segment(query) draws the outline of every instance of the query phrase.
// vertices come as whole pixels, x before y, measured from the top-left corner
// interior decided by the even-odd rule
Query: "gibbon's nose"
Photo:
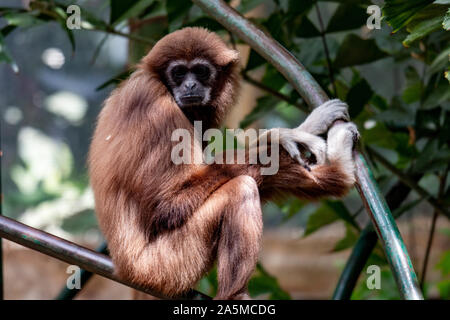
[[[196,86],[197,85],[195,81],[186,81],[184,85],[186,89],[191,90],[193,90]]]

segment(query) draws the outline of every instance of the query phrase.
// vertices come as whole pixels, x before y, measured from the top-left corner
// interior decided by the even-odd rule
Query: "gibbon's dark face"
[[[207,105],[211,99],[211,91],[217,73],[215,67],[210,63],[207,60],[198,58],[191,61],[180,60],[172,61],[166,69],[166,76],[168,84],[175,100],[179,107],[181,108],[193,106]]]

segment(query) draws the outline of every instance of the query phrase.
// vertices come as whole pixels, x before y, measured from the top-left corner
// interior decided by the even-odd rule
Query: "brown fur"
[[[192,120],[204,120],[204,129],[217,126],[235,101],[238,87],[238,53],[228,48],[218,36],[201,28],[187,28],[171,34],[160,40],[142,61],[137,70],[111,94],[99,116],[89,155],[89,170],[96,201],[96,209],[101,229],[106,237],[112,258],[121,277],[150,288],[168,297],[176,297],[187,291],[208,271],[217,257],[219,289],[217,298],[235,298],[245,293],[247,283],[257,260],[262,229],[260,197],[265,200],[280,194],[291,194],[310,199],[326,196],[342,196],[353,183],[353,178],[345,174],[337,163],[313,167],[310,173],[280,149],[280,171],[274,176],[261,176],[259,165],[233,165],[207,164],[175,165],[171,160],[171,133],[178,128],[185,128],[193,132]],[[164,83],[163,70],[172,59],[190,60],[198,57],[208,59],[219,71],[211,105],[202,107],[183,114]],[[201,149],[201,143],[194,142],[196,152]]]

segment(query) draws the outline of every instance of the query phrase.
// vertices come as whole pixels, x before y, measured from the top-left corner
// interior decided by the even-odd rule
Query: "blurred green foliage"
[[[263,8],[257,18],[250,19],[278,41],[304,64],[330,96],[337,97],[348,102],[352,118],[360,130],[365,151],[375,168],[376,177],[385,193],[401,177],[383,167],[369,150],[375,150],[407,177],[422,174],[419,184],[448,209],[450,202],[450,189],[446,180],[450,158],[450,123],[449,54],[450,0],[384,0],[381,30],[366,28],[368,1],[242,0],[236,10],[244,14],[256,8]],[[103,8],[110,9],[109,21],[103,20],[83,6],[83,1],[77,2],[81,7],[82,28],[127,37],[132,44],[148,47],[167,33],[185,26],[202,26],[219,33],[232,45],[241,43],[189,1],[169,0],[143,0],[137,1],[103,0]],[[262,70],[263,76],[257,80],[267,93],[258,99],[255,108],[239,122],[243,129],[257,122],[272,125],[295,126],[306,116],[300,111],[303,101],[282,76],[256,53],[251,51],[245,67],[242,71],[244,78]],[[71,46],[76,50],[73,32],[65,27],[66,7],[74,1],[49,1],[37,0],[31,2],[31,8],[0,8],[0,15],[7,21],[0,30],[0,60],[11,65],[15,70],[20,69],[5,44],[4,39],[17,28],[31,28],[50,21],[57,21],[66,32]],[[357,217],[362,208],[352,208],[349,204],[356,196],[353,191],[344,201],[323,201],[308,216],[304,235],[306,236],[335,221],[345,221],[346,235],[335,245],[335,251],[351,248],[357,240],[361,228]],[[374,292],[367,289],[362,281],[352,296],[356,299],[378,298],[385,299],[399,299],[392,277],[379,247],[373,254],[368,264],[376,263],[383,266],[382,276],[383,288]],[[269,298],[280,299],[288,298],[288,294],[281,289],[277,281],[260,266],[249,284],[250,292],[253,296],[268,294]],[[310,205],[294,198],[276,202],[284,216],[283,221],[289,220]],[[449,269],[450,255],[446,252],[438,266],[442,273],[442,281],[436,284],[442,299],[448,299],[450,295]],[[218,287],[214,270],[199,283],[200,289],[213,294]],[[146,21],[151,25],[153,19],[159,28],[149,37],[136,26],[136,22]],[[131,68],[97,86],[99,90],[118,83],[130,74]],[[33,204],[48,199],[52,194],[40,192],[26,200]],[[399,215],[414,208],[423,199],[417,199],[399,211]],[[443,177],[444,184],[440,193],[435,185]],[[318,18],[317,9],[321,10],[325,19]],[[89,226],[93,222],[81,213]],[[66,220],[63,227],[70,228],[71,222]],[[281,95],[272,95],[274,90]]]

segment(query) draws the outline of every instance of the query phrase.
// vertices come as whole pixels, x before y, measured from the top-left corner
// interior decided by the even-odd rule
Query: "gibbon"
[[[279,168],[277,174],[263,175],[260,170],[265,166],[259,163],[227,164],[214,163],[174,164],[171,158],[171,150],[178,143],[170,139],[174,130],[182,128],[194,134],[193,121],[202,121],[203,129],[217,128],[230,108],[235,102],[239,86],[239,52],[228,48],[219,36],[202,28],[187,28],[173,32],[161,39],[140,62],[136,71],[112,92],[100,113],[90,149],[88,162],[90,178],[100,227],[107,241],[111,256],[120,277],[171,298],[183,296],[217,261],[218,279],[218,291],[216,299],[248,299],[247,284],[257,261],[263,226],[262,222],[261,203],[279,196],[290,195],[308,199],[317,199],[329,196],[342,197],[355,183],[352,149],[358,134],[356,126],[348,121],[331,126],[337,120],[349,121],[345,103],[326,103],[313,111],[303,124],[293,129],[274,129],[279,135]],[[192,140],[193,153],[202,153],[202,141]],[[312,152],[314,161],[307,161],[301,154],[301,147]],[[328,132],[326,141],[318,135]]]

